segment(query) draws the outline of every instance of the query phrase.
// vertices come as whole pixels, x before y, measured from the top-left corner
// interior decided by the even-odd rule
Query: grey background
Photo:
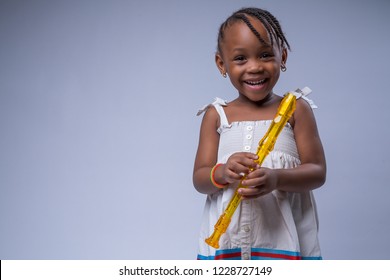
[[[86,1],[0,0],[0,259],[196,259],[197,239],[205,197],[195,191],[192,185],[192,171],[201,118],[195,116],[197,109],[217,96],[231,101],[237,94],[228,81],[220,76],[214,63],[217,28],[233,11],[246,6],[257,6],[270,10],[280,21],[292,48],[287,64],[287,72],[283,73],[275,90],[281,94],[288,90],[309,85],[313,91],[312,97],[319,107],[315,113],[327,157],[328,175],[326,185],[315,191],[319,210],[321,243],[324,259],[390,259],[389,150],[388,116],[389,96],[389,23],[390,1],[314,1],[310,0],[232,1],[223,0],[213,1],[92,0]]]

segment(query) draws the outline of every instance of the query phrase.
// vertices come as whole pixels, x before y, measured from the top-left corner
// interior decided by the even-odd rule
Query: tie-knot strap
[[[301,98],[308,102],[312,109],[318,108],[318,106],[314,104],[314,102],[306,96],[312,92],[312,91],[309,87],[305,87],[301,89],[299,89],[299,88],[292,92],[296,97],[297,99]]]
[[[227,104],[228,103],[224,100],[218,97],[215,97],[215,98],[214,102],[213,102],[209,104],[205,105],[200,109],[199,110],[197,114],[197,116],[201,115],[203,112],[207,111],[209,107],[217,105],[226,106]]]

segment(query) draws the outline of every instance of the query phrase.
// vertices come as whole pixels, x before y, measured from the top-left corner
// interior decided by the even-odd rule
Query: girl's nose
[[[263,66],[261,62],[256,60],[251,61],[248,65],[248,72],[253,73],[257,73],[263,71]]]

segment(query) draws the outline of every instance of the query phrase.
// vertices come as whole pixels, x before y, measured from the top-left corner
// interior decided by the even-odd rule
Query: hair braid
[[[260,21],[268,32],[271,42],[272,46],[274,42],[274,38],[279,40],[282,47],[287,47],[290,51],[290,46],[283,32],[280,24],[278,20],[269,12],[265,10],[257,8],[244,8],[237,11],[230,16],[225,22],[221,24],[218,35],[218,51],[221,52],[220,45],[224,37],[224,32],[226,28],[234,23],[239,20],[242,20],[254,34],[258,38],[261,43],[266,44],[265,40],[261,36],[259,33],[253,26],[246,15],[254,17]]]
[[[236,17],[234,18],[240,19],[246,23],[249,28],[259,40],[261,43],[266,44],[267,44],[265,40],[263,39],[259,33],[253,26],[250,22],[248,18],[243,14],[238,14],[234,16]]]
[[[264,15],[270,19],[268,21],[272,27],[273,30],[277,33],[277,37],[279,38],[283,45],[285,44],[290,51],[290,46],[286,38],[279,22],[270,12],[264,10]]]
[[[254,11],[247,9],[249,10],[241,10],[236,13],[240,13],[249,15],[253,17],[256,17],[263,25],[266,29],[269,35],[270,35],[271,45],[273,45],[273,39],[275,35],[271,33],[276,33],[274,32],[270,28],[274,29],[274,26],[268,21],[270,21],[268,17],[264,15],[259,14],[258,12]],[[264,41],[263,38],[262,40]]]

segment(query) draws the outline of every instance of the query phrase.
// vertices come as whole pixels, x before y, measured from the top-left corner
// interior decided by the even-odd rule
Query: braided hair
[[[281,46],[290,50],[290,45],[285,37],[279,22],[271,13],[265,10],[257,8],[244,8],[235,12],[220,25],[218,36],[218,41],[217,49],[221,54],[221,42],[223,41],[224,37],[225,30],[234,23],[238,21],[243,21],[259,40],[263,44],[267,44],[265,40],[261,36],[259,32],[255,29],[247,17],[249,16],[253,17],[259,20],[263,25],[267,31],[269,35],[271,41],[271,45],[273,45],[275,39],[279,40]]]

